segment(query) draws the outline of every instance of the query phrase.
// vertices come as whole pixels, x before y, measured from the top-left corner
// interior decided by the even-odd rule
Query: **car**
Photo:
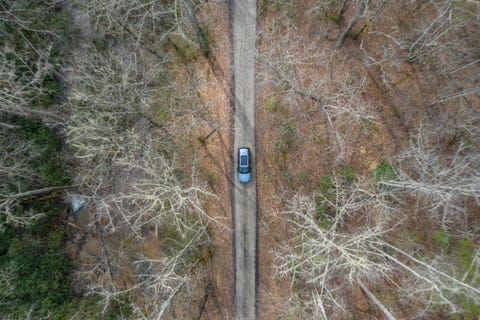
[[[242,147],[238,149],[238,170],[237,174],[239,182],[244,184],[250,182],[252,178],[251,167],[251,153],[249,148],[247,147]]]

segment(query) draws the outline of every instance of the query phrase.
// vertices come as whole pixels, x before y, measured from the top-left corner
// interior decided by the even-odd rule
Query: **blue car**
[[[252,178],[251,167],[251,153],[249,148],[245,147],[242,147],[238,149],[238,179],[240,183],[245,183],[243,184],[250,182]]]

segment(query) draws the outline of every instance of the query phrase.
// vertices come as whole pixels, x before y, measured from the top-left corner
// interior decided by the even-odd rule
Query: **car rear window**
[[[246,155],[244,156],[240,156],[240,164],[241,166],[245,166],[249,165],[247,163],[247,157]]]

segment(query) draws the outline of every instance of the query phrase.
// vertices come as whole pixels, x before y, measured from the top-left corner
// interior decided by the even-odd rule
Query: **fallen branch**
[[[80,186],[78,185],[72,185],[68,186],[64,186],[50,187],[39,189],[27,191],[22,193],[12,194],[0,194],[0,200],[9,199],[17,199],[32,196],[47,194],[56,191],[60,191],[74,188]]]
[[[359,284],[362,289],[372,301],[375,305],[377,305],[380,309],[385,315],[388,320],[396,320],[396,319],[389,311],[375,296],[363,283],[362,281],[357,279],[357,283]]]

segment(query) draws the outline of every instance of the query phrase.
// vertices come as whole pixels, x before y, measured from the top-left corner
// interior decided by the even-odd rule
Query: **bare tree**
[[[35,47],[37,60],[29,64],[23,52],[16,52],[7,42],[0,54],[0,113],[8,115],[17,115],[39,118],[46,122],[60,124],[73,153],[71,161],[77,161],[71,174],[88,199],[92,217],[85,233],[87,245],[97,246],[97,251],[83,251],[75,277],[75,289],[78,293],[97,297],[105,314],[113,302],[124,303],[124,296],[131,296],[132,309],[138,317],[161,318],[179,295],[187,296],[196,285],[195,280],[202,275],[202,250],[211,243],[207,227],[211,221],[203,208],[203,199],[214,197],[196,177],[195,162],[189,170],[179,166],[177,159],[178,149],[175,143],[187,137],[198,123],[211,123],[206,107],[198,103],[197,92],[192,86],[190,78],[181,85],[173,82],[167,66],[168,54],[162,51],[172,35],[178,36],[189,44],[198,45],[191,41],[191,28],[195,29],[197,39],[205,55],[208,48],[196,20],[193,4],[186,0],[181,7],[178,1],[92,1],[77,1],[79,10],[84,10],[92,26],[96,46],[89,43],[89,39],[77,43],[68,66],[63,70],[68,84],[65,90],[67,100],[64,104],[65,118],[56,116],[47,111],[30,109],[33,97],[49,92],[41,84],[55,69],[49,62],[51,47],[41,50]],[[0,179],[0,213],[7,223],[27,224],[43,215],[38,212],[26,213],[19,217],[13,212],[20,199],[63,190],[63,187],[42,188],[37,190],[9,192],[6,180]],[[0,177],[13,176],[29,179],[35,176],[22,158],[32,151],[31,146],[22,144],[11,153],[3,153],[0,162]],[[142,242],[146,233],[162,239],[161,255],[147,257],[136,252],[133,256],[111,242],[116,237],[124,237],[132,241]],[[1,293],[8,293],[10,272],[3,270],[5,277],[0,277]],[[123,268],[137,272],[131,283],[122,279]],[[16,141],[9,140],[1,135],[2,149],[11,147]],[[2,133],[16,128],[10,123],[0,123]],[[0,12],[0,20],[11,13]],[[170,241],[175,244],[170,248],[163,248]],[[171,231],[177,237],[166,235],[166,230]],[[17,70],[19,66],[25,70],[21,75]],[[1,295],[0,304],[8,299]]]
[[[52,73],[53,67],[49,61],[51,47],[45,50],[37,49],[38,57],[33,66],[29,60],[28,53],[15,50],[7,41],[0,51],[0,76],[2,80],[0,88],[0,112],[11,115],[27,116],[36,119],[40,119],[47,123],[57,123],[61,121],[61,117],[50,111],[37,108],[32,108],[33,101],[39,96],[49,93],[47,89],[43,85],[44,80]],[[23,70],[21,74],[19,76],[19,70]]]
[[[341,302],[342,293],[340,288],[345,284],[336,282],[340,276],[346,283],[353,284],[358,279],[363,279],[374,282],[388,276],[392,267],[387,259],[376,253],[381,248],[380,238],[389,231],[389,223],[392,210],[388,205],[387,194],[380,194],[364,185],[355,183],[345,186],[335,177],[335,188],[332,196],[320,195],[320,199],[316,203],[313,197],[296,194],[288,201],[286,210],[282,212],[294,230],[295,236],[279,251],[275,255],[278,262],[277,273],[281,277],[292,275],[292,280],[301,279],[313,289],[312,293],[307,295],[310,302],[316,306],[323,318],[327,319],[332,312],[347,312]],[[363,226],[357,226],[354,231],[347,231],[346,224],[347,217],[361,214],[366,214],[368,223]]]
[[[357,282],[363,290],[373,302],[376,305],[380,308],[380,310],[384,313],[388,320],[394,320],[396,319],[391,313],[377,298],[368,288],[368,287],[364,285],[364,284],[361,280],[357,280]]]
[[[307,313],[309,317],[329,318],[333,314],[348,314],[348,308],[343,302],[345,286],[359,284],[374,303],[390,318],[394,318],[394,310],[387,310],[378,297],[365,286],[364,282],[375,283],[387,280],[400,288],[405,299],[414,299],[423,303],[423,311],[430,312],[434,306],[446,306],[451,313],[464,312],[463,308],[458,300],[458,295],[463,295],[478,303],[480,296],[480,291],[476,285],[478,281],[479,251],[477,247],[470,264],[460,274],[457,267],[452,267],[452,261],[445,261],[445,256],[423,257],[390,243],[389,233],[403,223],[398,217],[399,210],[394,208],[398,199],[394,189],[374,188],[366,181],[345,183],[335,177],[335,187],[328,193],[313,196],[304,196],[298,193],[288,200],[286,208],[281,214],[281,218],[287,220],[292,229],[293,237],[284,244],[275,254],[277,265],[277,277],[291,277],[292,283],[300,281],[305,289],[300,291],[303,307],[293,306],[296,312]],[[393,282],[393,273],[402,274],[401,280]],[[364,219],[362,224],[357,223],[360,216]],[[355,221],[355,226],[349,225],[349,221]],[[384,184],[391,187],[394,184]]]
[[[195,278],[203,276],[200,270],[193,271],[201,261],[202,257],[199,253],[202,247],[209,245],[211,240],[208,235],[207,224],[209,220],[202,213],[199,217],[195,211],[202,208],[180,209],[174,202],[179,200],[167,192],[163,194],[143,194],[124,200],[124,206],[129,205],[133,212],[127,212],[115,207],[115,203],[109,203],[102,199],[104,206],[111,206],[108,218],[103,212],[104,208],[99,208],[98,218],[92,225],[98,232],[101,238],[96,242],[101,252],[94,256],[83,257],[84,264],[80,265],[75,277],[76,288],[83,288],[82,292],[88,296],[95,296],[99,298],[104,312],[108,310],[113,302],[123,303],[122,297],[128,296],[135,297],[131,305],[137,317],[149,319],[153,317],[159,318],[177,302],[177,297],[187,294],[184,290],[196,290]],[[114,246],[108,238],[107,232],[123,233],[128,236],[130,231],[120,222],[121,219],[129,219],[129,228],[147,228],[162,229],[157,236],[162,238],[162,252],[160,257],[148,257],[139,252],[135,257],[125,257],[123,245]],[[126,272],[125,268],[130,268],[135,275],[135,281],[126,284],[121,275]],[[121,266],[115,261],[120,260],[132,261],[130,266]],[[157,203],[177,206],[171,209],[159,206],[151,207]],[[149,199],[154,203],[148,204],[145,210],[140,207]],[[156,182],[149,180],[148,184],[154,185]],[[138,238],[141,230],[135,230]],[[139,185],[145,187],[146,180]],[[185,202],[190,195],[185,194]],[[168,228],[170,236],[165,235]],[[162,191],[168,187],[164,185]],[[158,202],[155,197],[160,197]]]
[[[0,229],[5,224],[11,224],[17,226],[25,226],[29,225],[40,218],[46,215],[45,213],[37,212],[33,210],[29,210],[20,214],[15,214],[15,209],[20,205],[22,198],[33,197],[31,196],[47,195],[53,192],[57,192],[76,187],[77,186],[63,186],[61,187],[50,187],[33,190],[30,190],[25,192],[13,194],[0,194],[0,213],[4,217],[4,221],[0,221]]]
[[[182,221],[194,211],[200,219],[208,217],[202,208],[200,196],[214,196],[208,193],[202,185],[184,186],[175,178],[175,167],[173,162],[170,163],[159,154],[152,153],[152,157],[156,159],[155,161],[135,163],[131,161],[127,162],[118,161],[123,165],[117,167],[124,171],[133,170],[138,178],[129,185],[122,187],[123,191],[98,198],[99,217],[108,221],[107,229],[114,230],[123,226],[117,219],[113,219],[112,216],[120,216],[122,221],[139,237],[141,228],[146,224],[155,228],[155,235],[166,220],[173,217],[173,222],[178,228],[182,228]]]
[[[208,53],[208,45],[195,14],[195,9],[190,0],[170,1],[143,1],[139,0],[129,1],[95,0],[77,2],[79,6],[85,12],[92,24],[93,28],[98,34],[113,37],[122,42],[132,37],[131,44],[143,47],[158,57],[162,56],[164,52],[162,46],[167,42],[175,42],[174,38],[178,37],[188,45],[198,48],[205,57]]]
[[[456,0],[449,0],[447,1],[442,1],[446,3],[445,4],[444,8],[440,11],[439,15],[428,25],[419,37],[409,46],[408,51],[412,54],[409,58],[409,60],[413,60],[416,56],[420,52],[426,47],[430,45],[440,37],[442,36],[444,32],[448,31],[448,15],[450,12],[455,1]],[[443,27],[447,24],[447,28]],[[415,54],[413,53],[418,52]]]
[[[480,170],[478,166],[480,162],[480,155],[465,142],[461,142],[451,155],[444,156],[445,151],[439,148],[439,144],[432,144],[432,138],[438,138],[439,131],[432,132],[420,127],[415,141],[412,141],[410,150],[403,155],[400,160],[402,169],[398,180],[379,182],[384,185],[405,190],[412,194],[426,198],[428,208],[434,219],[440,222],[445,229],[453,222],[465,221],[471,213],[467,207],[467,203],[475,203],[480,206]]]
[[[414,4],[412,2],[408,8],[409,12],[416,12],[408,28],[404,28],[400,20],[405,9],[397,2],[386,3],[370,2],[369,31],[366,36],[362,38],[361,48],[365,53],[367,66],[375,66],[381,73],[382,80],[389,88],[393,79],[397,78],[400,67],[404,61],[415,62],[423,65],[427,65],[438,72],[434,80],[438,80],[440,91],[437,96],[441,97],[432,98],[430,104],[437,104],[478,92],[478,88],[472,84],[478,78],[475,66],[477,59],[470,48],[475,46],[476,40],[475,30],[479,28],[479,7],[471,1],[460,1],[441,0]],[[455,70],[464,70],[462,74]],[[387,29],[387,25],[392,27]]]
[[[451,314],[460,313],[465,312],[463,304],[458,300],[459,296],[469,297],[476,304],[480,303],[480,291],[477,286],[478,280],[479,255],[478,248],[467,271],[461,274],[452,273],[452,263],[448,263],[442,262],[442,257],[438,256],[433,259],[428,259],[417,257],[402,250],[386,242],[382,242],[384,246],[392,250],[394,254],[383,251],[381,254],[386,257],[399,268],[408,273],[409,277],[401,285],[401,290],[408,299],[415,299],[424,303],[422,312],[425,313],[431,312],[433,307],[446,306]],[[474,273],[474,277],[468,277],[469,273]]]
[[[39,120],[48,125],[58,124],[62,122],[62,117],[56,113],[41,107],[36,102],[41,97],[50,94],[55,91],[44,85],[45,80],[52,77],[56,70],[54,59],[56,48],[50,40],[56,40],[60,37],[50,30],[43,29],[44,25],[39,21],[39,17],[45,14],[42,6],[31,6],[27,9],[24,3],[16,1],[7,0],[0,3],[0,25],[3,30],[14,30],[14,32],[8,31],[2,32],[1,38],[2,42],[0,50],[0,79],[0,110],[1,114],[23,116]],[[59,1],[51,1],[52,6],[58,5]],[[39,38],[46,39],[38,42]]]
[[[202,31],[200,28],[198,21],[195,15],[194,8],[193,9],[191,0],[181,0],[182,7],[185,13],[185,14],[190,22],[190,25],[193,30],[198,43],[202,52],[204,56],[208,56],[208,44]]]
[[[343,0],[341,5],[337,13],[337,16],[340,22],[341,21],[343,20],[343,15],[347,9],[350,4],[350,1],[352,0]]]
[[[150,85],[161,70],[161,65],[154,65],[147,71],[136,65],[136,56],[125,58],[113,53],[105,55],[88,46],[70,72],[72,85],[68,103],[73,109],[66,131],[69,143],[75,148],[76,155],[81,161],[82,173],[79,182],[90,189],[93,198],[99,200],[97,204],[101,217],[109,221],[107,229],[114,230],[121,227],[111,218],[111,210],[123,217],[122,221],[134,232],[138,232],[144,223],[159,226],[164,215],[179,214],[189,206],[201,211],[197,193],[208,195],[202,186],[195,186],[184,188],[176,180],[174,159],[168,160],[158,149],[174,152],[170,145],[174,134],[184,134],[192,128],[187,124],[175,123],[171,120],[167,125],[161,118],[157,120],[149,109],[154,92]],[[106,193],[103,186],[115,180],[115,186]],[[163,214],[156,217],[149,216],[155,212]],[[112,176],[112,169],[118,173]],[[154,139],[153,134],[159,137]]]
[[[15,278],[13,266],[8,266],[1,269],[0,276],[0,305],[10,305],[14,303],[13,298],[15,293],[14,276]]]
[[[327,54],[326,50],[319,49],[320,45],[315,43],[306,43],[296,38],[291,33],[277,40],[275,35],[294,31],[280,22],[275,21],[260,33],[260,42],[266,41],[270,44],[257,54],[260,68],[259,72],[262,77],[262,82],[270,87],[276,96],[282,101],[282,105],[296,117],[303,117],[308,121],[308,114],[314,110],[319,112],[321,117],[325,124],[325,129],[328,133],[327,138],[330,143],[330,147],[336,157],[336,163],[344,161],[347,155],[347,142],[361,125],[363,121],[375,122],[375,115],[370,105],[363,99],[362,94],[367,80],[363,75],[352,72],[345,74],[345,63],[340,56]],[[298,112],[303,108],[308,109],[309,112]]]
[[[363,74],[356,63],[346,63],[341,68],[341,59],[325,50],[325,42],[315,43],[316,39],[298,35],[300,30],[311,30],[311,24],[304,28],[299,21],[291,22],[283,11],[275,15],[275,19],[264,18],[265,26],[260,33],[259,71],[271,103],[266,106],[273,119],[277,107],[279,121],[294,121],[300,118],[307,123],[310,116],[318,122],[319,116],[311,111],[320,109],[325,128],[331,130],[332,138],[326,143],[329,149],[341,154],[348,138],[347,127],[371,117],[370,111],[363,107],[360,93],[371,85],[367,79],[371,77],[377,85],[376,71],[380,70],[385,87],[380,86],[383,95],[399,99],[385,105],[392,108],[397,101],[418,102],[417,97],[412,98],[412,88],[418,88],[425,110],[403,108],[399,113],[413,110],[406,129],[410,130],[424,116],[436,124],[418,130],[418,135],[400,156],[398,176],[369,185],[363,177],[361,183],[344,184],[337,179],[331,195],[309,194],[297,189],[292,197],[282,199],[286,204],[279,217],[291,227],[291,236],[275,254],[277,265],[276,276],[291,279],[294,293],[289,307],[300,318],[346,318],[349,308],[345,301],[348,286],[362,287],[365,294],[387,318],[404,317],[400,308],[387,304],[375,284],[397,291],[400,297],[398,303],[404,304],[414,313],[421,310],[418,317],[423,318],[438,312],[466,314],[465,301],[478,306],[478,234],[475,223],[480,202],[478,123],[477,97],[478,59],[473,53],[478,43],[478,1],[435,1],[408,3],[376,1],[356,1],[359,10],[337,44],[341,44],[359,18],[368,16],[368,33],[362,39],[361,48],[365,54],[369,75]],[[466,267],[453,260],[459,256],[424,246],[422,241],[413,240],[413,248],[397,236],[413,227],[405,221],[423,214],[432,228],[447,229],[454,239],[473,237],[473,254]],[[446,118],[459,120],[453,125],[445,125]],[[341,13],[348,1],[337,1]],[[341,69],[352,70],[347,78]],[[321,3],[312,10],[328,6]],[[306,134],[303,140],[312,138]]]
[[[121,303],[127,295],[132,297],[131,307],[138,318],[160,317],[171,308],[176,298],[196,286],[192,274],[201,257],[191,253],[211,243],[206,226],[211,220],[203,209],[203,199],[214,198],[196,178],[195,162],[191,168],[189,177],[177,163],[178,148],[175,144],[193,130],[195,121],[204,122],[205,106],[194,103],[195,90],[172,81],[167,72],[167,58],[161,60],[144,46],[150,39],[143,33],[156,26],[151,19],[161,19],[156,14],[163,3],[151,1],[141,8],[142,2],[123,3],[107,1],[104,7],[98,7],[92,2],[84,3],[95,29],[111,32],[116,38],[125,33],[124,27],[131,31],[126,40],[109,48],[100,49],[82,42],[66,71],[69,84],[68,100],[65,104],[70,112],[65,131],[67,142],[71,145],[78,163],[75,178],[87,196],[93,215],[90,227],[99,236],[94,241],[98,250],[86,252],[75,278],[80,293],[98,297],[105,313],[114,302]],[[165,242],[174,241],[176,245],[172,250],[163,249],[160,256],[147,257],[139,253],[133,255],[114,243],[111,238],[119,237],[142,242],[149,233]],[[137,276],[126,284],[121,277],[121,271]],[[173,232],[179,238],[169,239],[166,230]],[[141,27],[141,19],[149,26]],[[168,9],[165,15],[174,13]]]
[[[41,187],[25,190],[25,185],[41,179],[37,170],[31,166],[30,162],[34,159],[39,156],[40,152],[33,142],[27,141],[23,139],[19,139],[14,130],[18,129],[15,125],[0,129],[1,134],[0,139],[1,146],[0,149],[1,154],[0,163],[0,215],[2,219],[0,222],[0,229],[5,224],[10,224],[18,226],[26,226],[45,215],[45,213],[31,210],[25,210],[20,213],[15,209],[25,200],[30,198],[48,195],[54,192],[60,192],[66,189],[72,188],[72,186]]]
[[[143,148],[148,141],[147,137],[142,132],[142,127],[135,131],[135,124],[140,121],[149,123],[148,100],[152,91],[150,85],[155,78],[156,72],[161,73],[159,64],[152,64],[150,70],[143,71],[136,63],[137,55],[133,53],[126,57],[110,52],[103,54],[90,46],[86,46],[83,52],[76,57],[71,68],[67,72],[71,85],[68,96],[67,106],[72,110],[65,129],[68,143],[73,146],[76,157],[82,160],[81,165],[85,167],[84,175],[79,183],[86,183],[95,189],[95,185],[106,183],[109,178],[109,172],[112,161],[121,156],[136,154],[141,154]]]
[[[200,262],[200,259],[191,257],[191,251],[203,245],[208,245],[209,239],[205,228],[200,219],[189,226],[190,230],[182,228],[176,230],[180,230],[179,239],[171,239],[171,241],[177,241],[183,243],[182,247],[178,250],[169,255],[156,259],[146,257],[142,257],[134,262],[141,292],[144,302],[143,313],[138,308],[137,313],[142,314],[147,318],[161,318],[169,308],[171,308],[176,298],[194,290],[195,284],[192,280],[204,276],[201,272],[195,270]]]
[[[36,173],[28,164],[28,160],[38,155],[38,151],[33,146],[32,142],[19,141],[15,141],[15,136],[11,133],[11,128],[3,129],[2,127],[1,132],[0,140],[2,147],[2,154],[0,160],[0,175],[1,179],[0,190],[1,194],[8,194],[8,187],[7,183],[13,179],[24,179],[28,180],[37,177]]]
[[[79,8],[86,13],[90,20],[95,31],[104,34],[122,39],[126,36],[133,36],[138,44],[152,43],[156,34],[160,35],[160,39],[159,43],[166,38],[173,29],[167,29],[168,24],[172,23],[175,12],[175,8],[170,2],[146,1],[137,0],[133,1],[90,0],[78,2]]]

